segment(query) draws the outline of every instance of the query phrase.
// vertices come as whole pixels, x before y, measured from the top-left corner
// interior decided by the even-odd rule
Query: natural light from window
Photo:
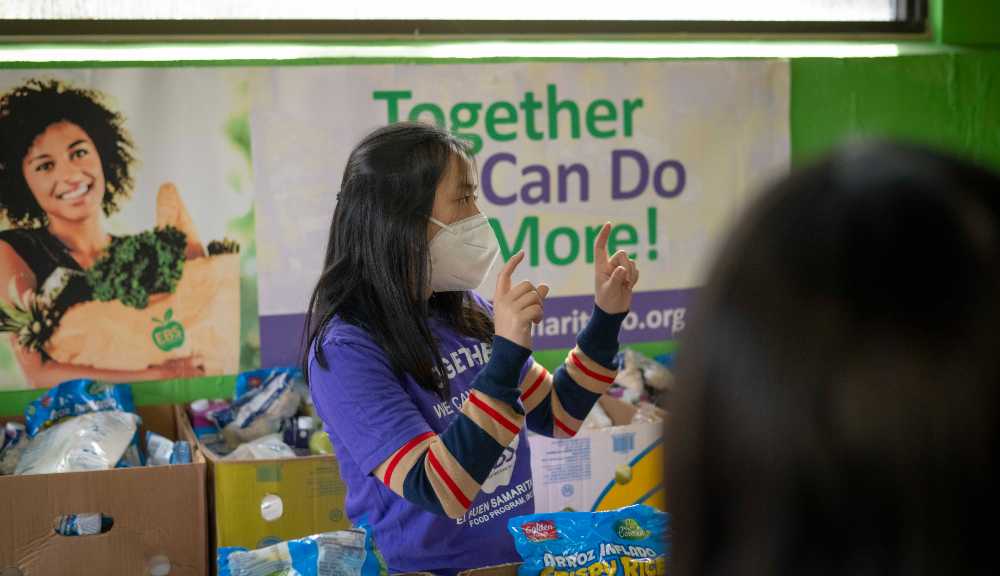
[[[852,21],[889,22],[897,19],[897,0],[617,0],[613,2],[585,0],[568,1],[510,0],[478,3],[435,0],[366,0],[360,3],[334,0],[2,0],[0,4],[0,19],[169,19],[249,19],[258,20],[277,19],[300,20],[320,19],[411,20],[591,20],[676,21]]]

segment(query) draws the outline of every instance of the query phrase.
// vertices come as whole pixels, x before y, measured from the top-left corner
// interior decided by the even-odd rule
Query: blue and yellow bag
[[[85,379],[79,379],[61,383],[30,403],[25,412],[25,420],[28,436],[33,437],[40,431],[58,422],[64,418],[100,411],[112,411],[135,412],[131,386],[126,384],[108,385]]]
[[[127,384],[108,385],[87,379],[78,379],[61,383],[30,403],[25,410],[25,423],[28,436],[33,438],[40,432],[68,418],[99,412],[115,411],[131,413],[136,413],[131,386]],[[145,466],[145,456],[139,448],[139,431],[137,427],[130,445],[117,464],[117,468]]]
[[[516,517],[508,520],[508,529],[513,535],[516,548],[524,561],[518,572],[519,576],[662,576],[666,574],[669,555],[669,515],[646,505],[634,505],[612,511],[543,513]]]
[[[386,566],[375,548],[369,531],[361,528],[319,534],[304,538],[282,542],[271,546],[251,551],[238,547],[224,547],[218,549],[217,564],[219,576],[385,576],[387,572]]]

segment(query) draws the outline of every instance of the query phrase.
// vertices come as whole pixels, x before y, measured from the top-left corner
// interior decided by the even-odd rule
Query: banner
[[[52,386],[63,380],[85,377],[121,382],[232,373],[260,364],[255,259],[253,186],[248,119],[250,101],[248,71],[239,69],[0,70],[0,389]]]
[[[372,129],[399,120],[416,120],[441,124],[468,141],[476,155],[481,209],[488,215],[505,259],[520,249],[528,254],[516,276],[551,285],[544,322],[534,328],[536,351],[570,348],[593,308],[593,240],[605,220],[614,224],[609,247],[628,251],[643,271],[621,341],[665,344],[676,339],[687,327],[690,307],[722,231],[762,183],[787,169],[789,158],[787,61],[688,61],[350,65],[309,67],[11,70],[0,73],[0,389],[47,387],[76,376],[126,382],[231,372],[298,361],[307,301],[318,277],[342,171],[351,148]],[[490,298],[498,265],[479,289]]]
[[[349,151],[370,129],[399,120],[420,120],[445,126],[470,142],[478,158],[480,204],[494,226],[504,257],[525,249],[527,256],[517,277],[553,287],[545,305],[546,319],[534,330],[537,350],[570,348],[593,306],[593,240],[604,221],[614,222],[610,250],[625,249],[637,260],[643,275],[621,338],[625,342],[673,341],[686,328],[689,308],[720,235],[757,187],[789,167],[788,62],[755,60],[600,63],[555,63],[361,66],[273,68],[255,79],[251,126],[260,213],[257,228],[260,250],[258,262],[263,364],[297,361],[307,301],[319,274],[336,195]],[[490,297],[495,281],[496,268],[479,290]]]

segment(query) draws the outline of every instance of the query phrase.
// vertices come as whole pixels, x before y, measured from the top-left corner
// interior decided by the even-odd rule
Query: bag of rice
[[[516,517],[509,520],[508,527],[514,538],[516,548],[524,561],[518,572],[519,576],[660,576],[667,575],[669,515],[646,505],[634,505],[617,510],[597,512],[562,512],[538,514]]]

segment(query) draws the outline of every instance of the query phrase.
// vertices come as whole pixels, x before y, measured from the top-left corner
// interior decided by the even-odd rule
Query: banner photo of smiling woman
[[[182,362],[133,371],[105,370],[62,363],[47,358],[41,346],[31,346],[32,338],[41,339],[54,330],[58,318],[27,322],[28,330],[17,330],[16,313],[29,314],[40,294],[63,277],[78,278],[73,272],[85,272],[98,261],[113,239],[105,228],[105,218],[117,212],[133,193],[134,146],[121,115],[105,105],[103,96],[96,91],[71,87],[58,81],[32,79],[0,96],[0,276],[1,332],[6,332],[26,379],[37,387],[48,387],[76,377],[118,381],[172,377],[188,372]],[[92,298],[87,282],[68,281],[57,295],[57,311]]]

